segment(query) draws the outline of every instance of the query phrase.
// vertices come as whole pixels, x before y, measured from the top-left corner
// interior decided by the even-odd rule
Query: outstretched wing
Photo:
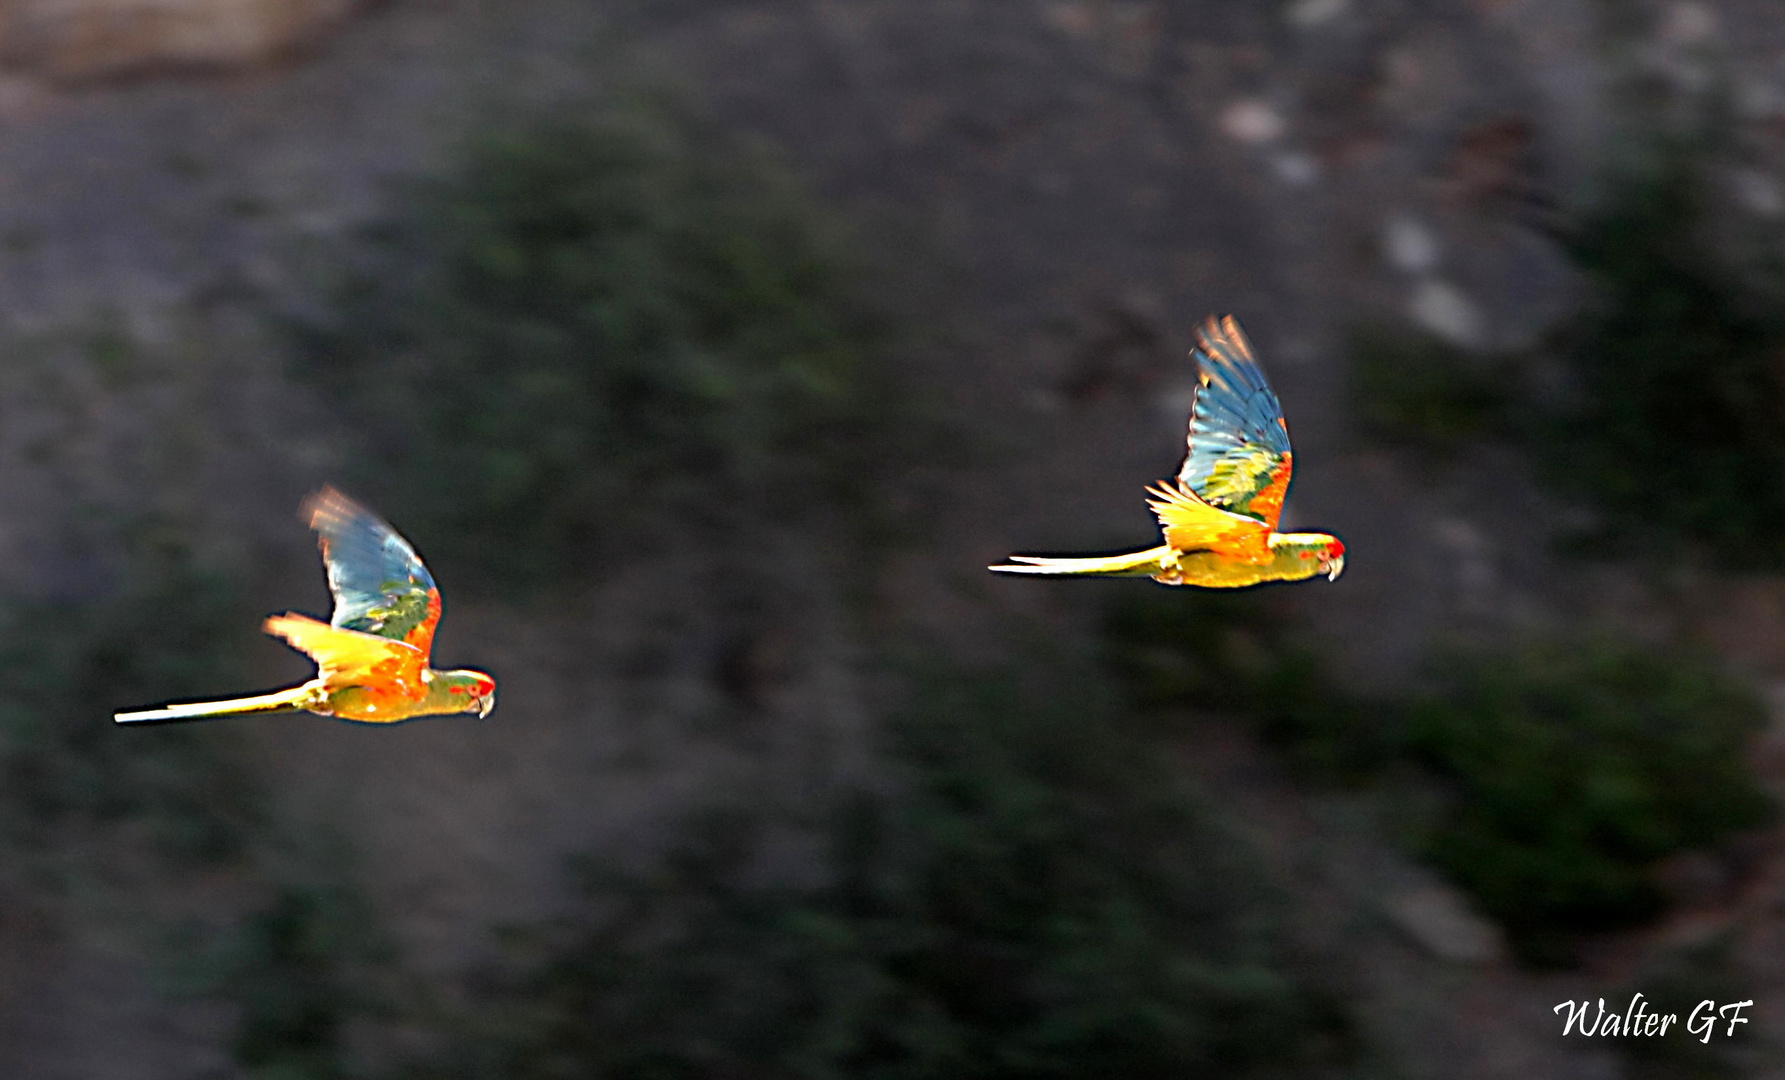
[[[1188,450],[1178,473],[1179,485],[1213,508],[1261,521],[1268,530],[1275,530],[1291,477],[1292,459],[1288,434],[1281,407],[1237,322],[1230,316],[1220,320],[1210,317],[1199,330],[1199,347],[1191,353],[1198,365],[1198,385],[1188,431]]]
[[[1166,543],[1178,552],[1211,551],[1230,561],[1251,564],[1268,563],[1273,557],[1269,547],[1270,527],[1253,518],[1223,510],[1208,504],[1180,485],[1170,486],[1159,484],[1148,489],[1150,506],[1158,517]]]
[[[318,533],[334,603],[331,626],[405,643],[417,649],[425,662],[441,612],[440,595],[430,574],[411,546],[385,522],[330,486],[307,499],[303,510],[310,526]]]
[[[395,689],[411,696],[423,692],[421,677],[426,658],[422,651],[404,642],[327,624],[296,613],[268,617],[262,627],[267,634],[281,638],[316,661],[321,679],[332,686],[352,684],[382,689]]]

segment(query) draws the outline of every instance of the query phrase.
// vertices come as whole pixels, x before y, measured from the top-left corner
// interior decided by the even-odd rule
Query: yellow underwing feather
[[[348,629],[338,628],[295,613],[269,617],[262,626],[266,633],[283,639],[293,647],[309,655],[318,665],[320,678],[329,683],[364,683],[384,680],[417,684],[425,662],[425,656],[419,649],[404,642]]]
[[[1157,484],[1148,488],[1149,504],[1159,519],[1167,545],[1180,552],[1210,550],[1237,561],[1249,563],[1263,563],[1271,560],[1268,544],[1269,527],[1256,519],[1222,510],[1203,501],[1194,494],[1177,485]]]

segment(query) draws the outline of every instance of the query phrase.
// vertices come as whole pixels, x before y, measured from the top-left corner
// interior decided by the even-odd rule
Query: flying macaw
[[[1161,584],[1233,589],[1272,581],[1295,581],[1322,575],[1335,580],[1344,568],[1344,544],[1326,533],[1279,533],[1275,531],[1291,477],[1293,456],[1281,408],[1235,319],[1210,317],[1199,330],[1199,347],[1191,352],[1198,369],[1198,383],[1189,425],[1187,453],[1174,480],[1151,486],[1149,504],[1159,518],[1165,543],[1149,550],[1104,557],[1060,558],[1011,555],[1012,564],[988,567],[996,573],[1149,577]]]
[[[362,723],[393,723],[423,716],[474,712],[486,717],[495,704],[495,679],[475,670],[438,671],[428,666],[432,639],[441,614],[441,598],[433,579],[413,549],[388,524],[329,486],[305,501],[302,515],[318,534],[334,604],[331,624],[292,612],[267,618],[262,629],[311,657],[319,667],[316,677],[301,685],[267,694],[223,701],[171,705],[153,710],[115,713],[120,724],[190,721],[240,715],[301,711]]]

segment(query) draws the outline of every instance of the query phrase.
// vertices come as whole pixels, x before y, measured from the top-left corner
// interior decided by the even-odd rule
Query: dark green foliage
[[[613,546],[601,543],[644,523],[663,531],[735,522],[741,508],[774,517],[817,496],[861,498],[874,489],[891,403],[885,369],[887,323],[865,299],[867,285],[843,245],[771,168],[727,142],[721,132],[670,111],[642,109],[556,122],[524,123],[474,142],[454,178],[415,187],[403,214],[360,254],[361,268],[302,329],[297,371],[339,395],[366,440],[363,480],[445,560],[470,559],[481,572],[524,584],[590,571]]]
[[[240,609],[229,581],[196,567],[181,545],[153,522],[141,521],[123,532],[133,538],[113,580],[121,584],[75,599],[13,602],[0,616],[0,801],[11,842],[29,848],[50,844],[67,829],[129,821],[148,826],[167,856],[211,861],[234,855],[259,812],[251,784],[211,740],[190,731],[163,729],[151,738],[115,727],[112,711],[241,686],[245,676],[236,649],[253,617]]]
[[[1742,291],[1706,251],[1700,175],[1681,150],[1663,152],[1651,171],[1626,177],[1614,187],[1603,208],[1571,237],[1570,254],[1595,287],[1596,300],[1560,342],[1579,397],[1555,423],[1540,428],[1533,450],[1542,475],[1553,484],[1596,501],[1623,531],[1654,539],[1681,538],[1703,543],[1733,562],[1775,566],[1785,553],[1778,538],[1785,533],[1785,317]]]
[[[246,1075],[261,1080],[338,1080],[343,1077],[386,1075],[376,1062],[389,1042],[375,1022],[399,1015],[399,1003],[409,1005],[411,1021],[427,1015],[426,995],[409,993],[396,955],[349,862],[351,854],[337,834],[313,831],[276,838],[268,829],[259,836],[253,877],[268,885],[255,905],[226,913],[207,908],[165,934],[159,958],[168,989],[183,996],[227,1002],[236,1014],[225,1046]]]
[[[1000,678],[948,676],[921,680],[914,701],[894,723],[896,759],[908,770],[897,794],[855,797],[828,824],[824,884],[808,887],[750,884],[753,825],[719,814],[660,878],[625,889],[613,916],[560,942],[551,961],[514,991],[508,1034],[481,1074],[526,1080],[562,1077],[920,1078],[1313,1076],[1330,1074],[1351,1046],[1341,1012],[1287,968],[1271,932],[1273,905],[1241,853],[1174,777],[1109,711],[1069,694],[1044,702]]]
[[[1353,332],[1349,345],[1349,394],[1353,412],[1365,432],[1379,439],[1428,451],[1453,452],[1466,442],[1502,429],[1514,395],[1504,359],[1473,358],[1429,336],[1412,332],[1395,332],[1379,327],[1361,327]]]
[[[252,1076],[266,1080],[331,1080],[344,1075],[345,1037],[347,1022],[379,1005],[365,994],[364,961],[378,958],[377,943],[372,940],[372,921],[362,899],[338,882],[283,886],[268,905],[239,923],[220,957],[208,991],[240,1007],[232,1047],[233,1056]]]
[[[1552,644],[1453,658],[1440,668],[1445,692],[1411,701],[1370,701],[1339,685],[1316,651],[1297,644],[1272,612],[1266,592],[1229,595],[1138,597],[1116,608],[1108,622],[1110,661],[1142,705],[1238,713],[1283,750],[1304,775],[1327,780],[1381,780],[1400,785],[1427,769],[1446,792],[1443,811],[1424,826],[1420,852],[1504,924],[1524,959],[1538,964],[1567,962],[1578,933],[1634,923],[1659,913],[1664,900],[1649,876],[1655,861],[1677,851],[1707,845],[1764,822],[1771,812],[1746,759],[1746,746],[1765,718],[1758,701],[1698,660],[1611,643]]]
[[[1708,844],[1766,821],[1771,811],[1745,760],[1746,743],[1764,724],[1764,710],[1756,700],[1698,661],[1598,642],[1586,647],[1534,646],[1512,655],[1453,660],[1444,670],[1447,691],[1412,707],[1409,733],[1416,751],[1453,785],[1456,800],[1426,840],[1426,855],[1503,923],[1526,958],[1538,962],[1568,960],[1567,933],[1631,924],[1656,914],[1664,901],[1648,874],[1655,861],[1676,851]]]
[[[1336,686],[1318,651],[1296,639],[1274,607],[1269,589],[1224,593],[1183,591],[1167,594],[1145,593],[1126,598],[1112,610],[1105,626],[1110,667],[1123,677],[1139,704],[1155,708],[1188,708],[1241,714],[1252,721],[1262,735],[1285,750],[1299,770],[1322,779],[1359,780],[1370,776],[1399,751],[1400,717],[1392,703],[1367,701]]]

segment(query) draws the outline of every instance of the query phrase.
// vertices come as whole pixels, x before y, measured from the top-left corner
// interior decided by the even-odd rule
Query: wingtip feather
[[[368,509],[361,503],[332,485],[324,485],[321,489],[307,496],[301,505],[299,515],[309,528],[321,534],[319,540],[326,546],[332,533],[357,520],[363,519],[383,530],[394,532],[382,518]]]
[[[331,485],[326,485],[304,497],[300,505],[298,517],[308,527],[314,528],[317,519],[324,511],[324,507],[341,497],[340,492]]]
[[[1217,315],[1210,313],[1198,329],[1199,342],[1206,348],[1213,348],[1221,338],[1237,341],[1244,341],[1244,336],[1236,318],[1231,314]]]
[[[286,629],[294,625],[328,625],[320,620],[295,611],[281,613],[267,616],[262,625],[263,632],[269,635],[282,638],[287,637]]]

